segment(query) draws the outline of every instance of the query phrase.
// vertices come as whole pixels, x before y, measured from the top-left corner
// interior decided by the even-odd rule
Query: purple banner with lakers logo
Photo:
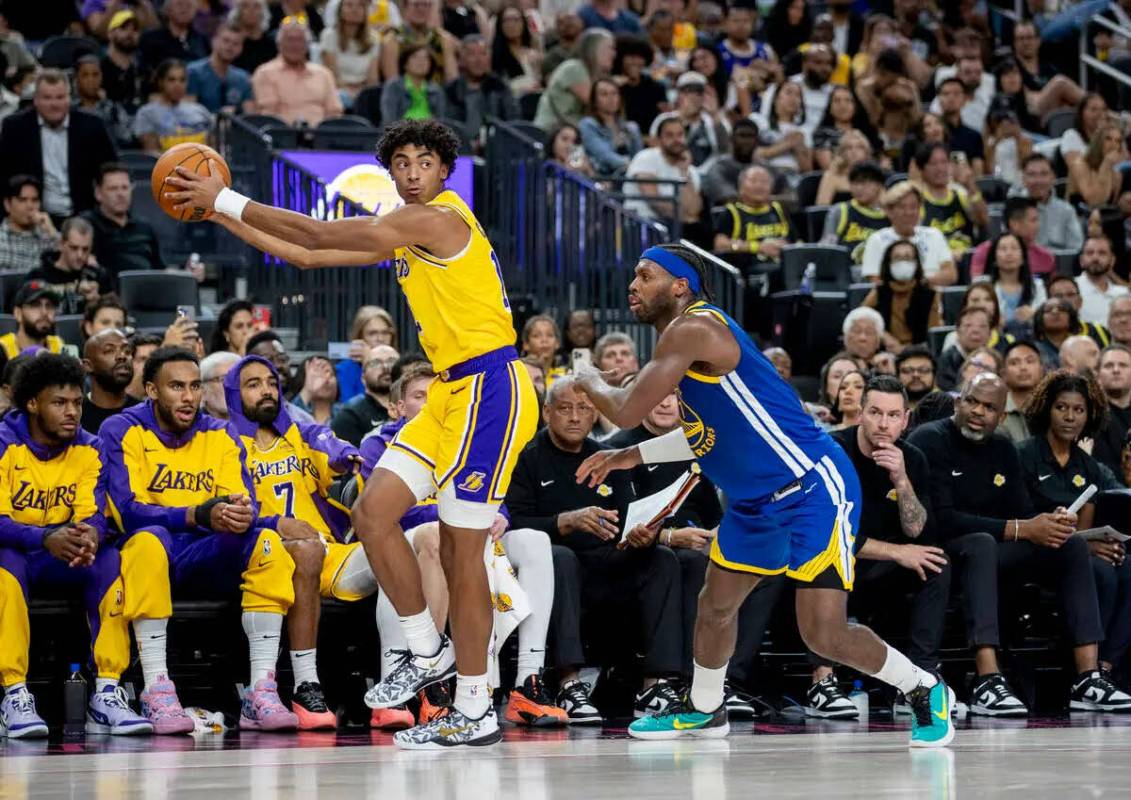
[[[340,196],[348,198],[376,215],[387,213],[403,204],[387,171],[377,163],[372,153],[360,152],[296,150],[279,152],[281,156],[320,178],[327,186],[327,200],[332,207],[334,200]],[[453,190],[474,210],[474,165],[472,157],[462,156],[457,158],[455,170],[447,182],[447,188]],[[307,209],[319,216],[324,216],[320,209]],[[276,198],[279,205],[281,198]]]

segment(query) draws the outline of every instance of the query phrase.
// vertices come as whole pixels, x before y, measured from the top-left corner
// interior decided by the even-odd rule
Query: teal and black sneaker
[[[951,711],[951,692],[940,677],[933,687],[919,686],[907,695],[912,713],[911,747],[933,748],[944,747],[952,741],[955,731]]]
[[[688,694],[684,694],[678,704],[658,713],[639,718],[629,726],[628,731],[633,738],[652,740],[672,739],[687,736],[703,738],[723,738],[730,732],[725,702],[712,713],[700,712],[693,707]]]

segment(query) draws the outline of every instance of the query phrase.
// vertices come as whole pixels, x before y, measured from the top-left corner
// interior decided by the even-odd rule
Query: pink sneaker
[[[163,674],[140,694],[139,699],[142,713],[152,724],[154,734],[163,735],[191,733],[194,729],[194,722],[183,709],[177,697],[175,685]]]
[[[242,704],[239,724],[241,729],[277,731],[282,730],[295,730],[299,723],[298,716],[286,708],[280,700],[273,672],[269,672],[268,677],[257,682],[254,687],[245,692]]]

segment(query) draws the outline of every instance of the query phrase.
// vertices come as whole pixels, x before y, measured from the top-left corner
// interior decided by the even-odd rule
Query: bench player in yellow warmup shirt
[[[0,738],[47,737],[48,727],[36,712],[34,699],[26,686],[30,633],[27,602],[29,595],[82,596],[90,629],[96,685],[87,712],[88,733],[141,734],[153,732],[151,722],[131,710],[118,680],[130,657],[129,618],[123,614],[124,591],[118,551],[107,539],[103,466],[98,439],[79,427],[84,379],[83,368],[75,358],[46,353],[31,359],[19,370],[13,388],[15,408],[0,420],[0,683],[4,688],[0,702]]]
[[[336,478],[355,472],[362,460],[357,447],[336,437],[326,425],[293,422],[283,403],[279,375],[273,364],[261,356],[249,355],[237,363],[225,376],[224,387],[230,422],[239,435],[247,454],[247,465],[260,509],[258,525],[279,531],[287,539],[300,538],[319,546],[305,548],[301,556],[292,551],[296,563],[294,603],[288,615],[288,633],[295,688],[291,709],[298,716],[300,729],[336,728],[336,716],[327,706],[316,669],[316,648],[320,597],[332,597],[345,601],[357,601],[377,591],[378,585],[360,542],[344,543],[343,539],[350,526],[349,511],[330,497],[330,489]]]
[[[450,714],[395,735],[396,745],[414,750],[491,744],[502,739],[487,687],[487,646],[492,628],[490,596],[482,555],[495,514],[506,493],[517,456],[536,430],[538,407],[532,382],[513,347],[516,337],[499,262],[478,221],[460,197],[443,187],[456,162],[460,139],[447,127],[433,120],[404,120],[389,126],[378,145],[377,159],[387,168],[405,205],[377,219],[367,217],[325,221],[252,201],[224,187],[220,178],[178,171],[167,197],[183,207],[200,206],[220,212],[212,218],[251,244],[301,267],[363,265],[392,260],[416,323],[420,342],[440,379],[432,383],[424,410],[400,431],[380,461],[355,508],[352,522],[381,586],[398,612],[410,651],[389,676],[366,694],[366,702],[373,708],[398,706],[424,687],[448,678],[458,669],[454,704]],[[399,528],[399,520],[418,500],[437,494],[444,568],[451,594],[450,622],[455,646],[438,632],[426,606],[414,553]]]

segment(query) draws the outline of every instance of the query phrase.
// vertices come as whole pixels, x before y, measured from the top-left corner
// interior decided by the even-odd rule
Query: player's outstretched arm
[[[222,214],[217,214],[210,219],[250,245],[285,261],[301,269],[312,269],[330,267],[370,265],[376,261],[372,253],[350,250],[314,250],[288,242],[253,228],[242,221],[234,219]]]
[[[371,263],[392,259],[395,249],[412,244],[428,244],[436,240],[437,230],[451,229],[441,223],[450,217],[440,210],[422,205],[405,206],[380,218],[359,217],[328,221],[316,220],[306,215],[256,202],[227,189],[219,175],[200,175],[178,167],[176,176],[168,177],[167,182],[177,190],[167,193],[167,197],[176,203],[178,209],[193,207],[213,208],[218,212],[242,221],[252,228],[286,242],[312,250],[340,250],[367,253]]]
[[[672,392],[691,365],[700,360],[705,334],[712,337],[715,332],[706,327],[709,323],[697,317],[689,316],[676,319],[661,334],[652,359],[644,366],[628,389],[620,389],[609,385],[595,368],[583,369],[578,375],[578,384],[592,400],[599,411],[615,425],[624,429],[637,427],[652,409]]]

